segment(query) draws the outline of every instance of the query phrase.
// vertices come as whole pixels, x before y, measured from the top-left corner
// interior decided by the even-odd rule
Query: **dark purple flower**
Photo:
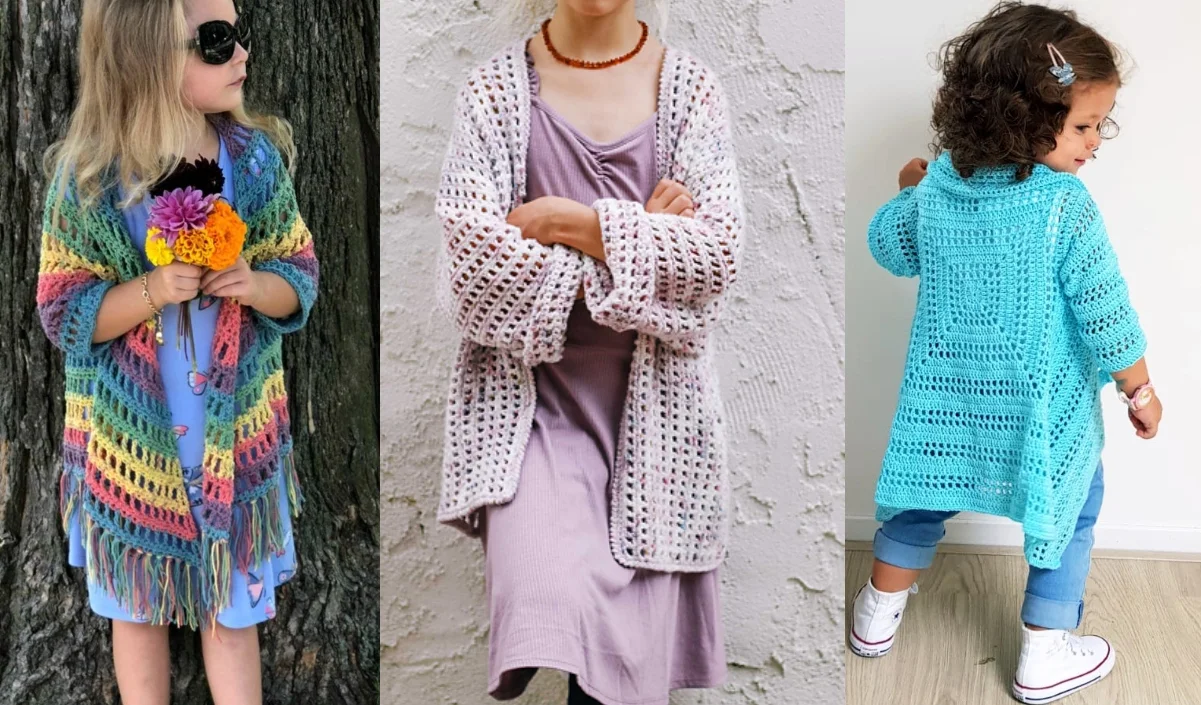
[[[165,176],[150,189],[150,194],[152,198],[173,190],[190,186],[199,190],[206,194],[221,194],[224,184],[224,176],[217,161],[201,157],[191,164],[182,158],[173,170]]]

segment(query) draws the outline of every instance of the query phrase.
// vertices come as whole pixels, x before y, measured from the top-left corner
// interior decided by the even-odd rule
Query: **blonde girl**
[[[304,326],[316,297],[318,269],[311,238],[299,215],[288,169],[294,150],[289,127],[281,119],[251,115],[241,104],[252,37],[249,19],[229,0],[84,0],[79,44],[80,94],[66,136],[46,154],[52,182],[47,194],[37,304],[48,339],[66,354],[65,424],[61,496],[71,564],[87,570],[90,609],[112,623],[114,667],[123,704],[166,704],[170,696],[167,625],[199,627],[211,694],[216,705],[262,702],[257,624],[274,616],[274,589],[297,572],[291,520],[299,505],[282,372],[281,336]],[[177,261],[154,267],[146,252],[150,197],[158,190],[195,178],[202,173],[229,217],[245,223],[245,244],[233,265],[214,271]],[[182,306],[189,310],[196,353],[174,344]],[[194,224],[197,213],[183,206],[172,216]]]

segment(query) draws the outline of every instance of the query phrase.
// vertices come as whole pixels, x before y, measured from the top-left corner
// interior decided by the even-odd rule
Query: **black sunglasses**
[[[197,49],[203,61],[208,64],[219,65],[229,62],[235,53],[236,44],[241,44],[246,51],[251,51],[251,27],[248,15],[241,14],[233,25],[223,20],[214,20],[198,25],[197,36],[188,42],[187,49]]]

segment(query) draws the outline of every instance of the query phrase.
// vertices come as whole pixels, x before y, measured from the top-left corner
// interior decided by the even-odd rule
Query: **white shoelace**
[[[1056,647],[1052,651],[1067,649],[1072,655],[1077,656],[1093,655],[1095,650],[1090,647],[1086,646],[1082,639],[1071,632],[1063,631],[1061,639],[1056,642]]]

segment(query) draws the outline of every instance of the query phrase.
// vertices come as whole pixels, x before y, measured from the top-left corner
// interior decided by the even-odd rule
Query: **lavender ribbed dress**
[[[720,686],[726,675],[717,572],[694,574],[625,569],[614,560],[609,545],[610,487],[636,332],[618,332],[595,323],[583,302],[578,300],[570,315],[563,359],[534,367],[538,403],[515,497],[509,504],[487,507],[483,524],[487,583],[491,617],[489,692],[499,700],[519,697],[538,668],[551,667],[576,675],[583,691],[605,705],[668,705],[670,689]],[[528,56],[532,92],[527,201],[551,194],[589,204],[602,196],[646,203],[657,184],[654,117],[613,143],[598,144],[577,131],[538,97],[538,77]]]

